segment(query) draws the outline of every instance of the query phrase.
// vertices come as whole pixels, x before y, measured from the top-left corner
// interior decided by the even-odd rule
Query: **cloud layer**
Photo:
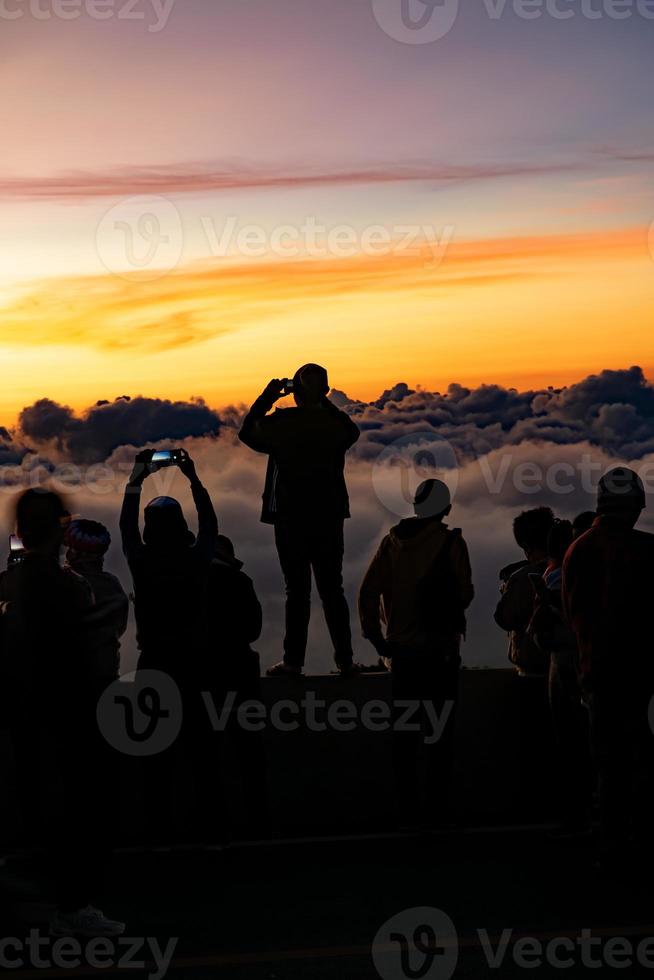
[[[522,176],[539,177],[549,174],[583,170],[583,164],[577,161],[546,164],[516,163],[474,164],[371,165],[360,168],[346,167],[327,170],[304,167],[282,170],[263,170],[246,166],[192,164],[185,166],[126,167],[105,172],[79,172],[39,177],[4,177],[0,179],[0,197],[8,198],[77,200],[150,194],[160,195],[274,188],[307,188],[325,186],[411,182],[446,184]]]
[[[352,453],[356,458],[372,462],[397,441],[400,449],[433,436],[451,445],[455,463],[464,463],[522,443],[561,445],[587,444],[617,458],[639,459],[654,451],[654,388],[639,366],[604,371],[566,387],[521,390],[488,383],[472,389],[453,382],[444,393],[412,388],[401,381],[369,403],[352,399],[345,393],[334,389],[331,398],[354,418],[363,433]],[[44,398],[23,409],[13,431],[0,426],[0,466],[15,463],[31,453],[81,464],[104,462],[121,446],[142,446],[197,437],[215,437],[223,426],[236,430],[242,419],[244,406],[214,410],[201,398],[183,401],[124,396],[112,402],[100,401],[79,416],[69,407]]]
[[[637,366],[623,370],[606,370],[568,387],[521,391],[490,384],[471,389],[453,383],[445,393],[414,390],[402,382],[390,387],[371,403],[355,401],[340,391],[332,395],[361,425],[362,437],[347,460],[353,520],[347,522],[345,580],[353,611],[357,589],[371,555],[390,524],[410,513],[411,490],[430,470],[429,462],[419,462],[416,447],[434,439],[451,447],[445,470],[435,469],[456,489],[451,524],[462,528],[470,548],[477,596],[470,613],[465,659],[470,666],[506,664],[506,639],[491,620],[498,589],[497,569],[519,556],[511,531],[512,517],[521,509],[548,503],[559,515],[570,517],[593,506],[595,485],[603,470],[622,460],[654,475],[654,389]],[[235,437],[244,410],[238,407],[215,411],[200,400],[186,402],[126,397],[110,403],[100,402],[81,416],[46,398],[25,409],[15,430],[0,429],[0,473],[9,489],[56,475],[58,465],[81,464],[65,484],[74,511],[105,522],[115,538],[108,565],[130,587],[129,574],[119,549],[117,521],[122,491],[136,449],[144,444],[181,443],[192,453],[217,507],[222,531],[232,536],[262,599],[265,612],[265,630],[259,646],[265,664],[279,658],[283,633],[283,585],[270,529],[258,521],[266,458],[247,450]],[[147,481],[146,497],[169,492],[180,498],[193,525],[192,507],[185,480],[176,470],[167,470]],[[331,669],[329,640],[316,604],[311,629],[309,670]],[[133,669],[136,659],[133,628],[124,645],[123,670]],[[368,660],[373,653],[359,635],[354,621],[356,656]],[[13,493],[0,495],[7,533]],[[106,463],[101,474],[85,469],[85,463]],[[406,465],[395,466],[398,455]]]
[[[151,281],[130,281],[114,275],[60,277],[32,281],[11,298],[0,310],[0,343],[41,348],[52,344],[91,348],[111,353],[172,351],[288,317],[290,311],[312,312],[328,304],[374,297],[382,310],[393,298],[411,310],[416,297],[440,299],[461,295],[467,302],[472,287],[483,288],[546,279],[566,280],[573,264],[578,271],[591,262],[649,261],[646,227],[633,227],[601,232],[552,234],[453,241],[444,236],[440,245],[420,235],[405,245],[401,233],[376,254],[357,253],[344,257],[328,254],[312,259],[304,252],[307,242],[297,241],[301,257],[249,258],[235,253],[203,262],[184,264],[171,273]]]
[[[470,162],[460,160],[395,164],[371,161],[363,165],[341,165],[326,169],[308,165],[263,168],[246,163],[231,162],[171,164],[117,167],[106,171],[78,171],[40,176],[3,176],[0,180],[0,197],[39,200],[78,200],[139,195],[171,195],[257,189],[307,188],[329,186],[418,182],[438,185],[523,177],[541,178],[553,174],[587,172],[589,167],[610,163],[650,163],[654,157],[654,152],[649,147],[629,149],[604,147],[566,158],[538,163],[524,161]]]
[[[453,382],[444,393],[412,389],[404,383],[397,384],[371,403],[352,401],[342,391],[335,394],[335,400],[355,418],[364,433],[355,451],[363,458],[374,459],[385,446],[410,434],[433,433],[449,442],[460,461],[468,461],[505,447],[537,442],[565,445],[587,443],[616,456],[637,460],[654,450],[654,386],[647,381],[641,368],[634,366],[624,370],[605,370],[567,387],[521,391],[492,384],[469,389]]]
[[[133,399],[124,396],[112,402],[100,401],[81,416],[76,415],[69,407],[44,398],[23,409],[19,416],[17,429],[13,436],[6,432],[6,452],[10,451],[12,443],[14,456],[21,458],[32,450],[42,454],[53,453],[56,459],[65,459],[77,464],[91,464],[106,461],[117,448],[124,445],[145,446],[168,440],[182,440],[189,437],[216,436],[221,425],[220,416],[200,399],[188,402],[138,397]]]

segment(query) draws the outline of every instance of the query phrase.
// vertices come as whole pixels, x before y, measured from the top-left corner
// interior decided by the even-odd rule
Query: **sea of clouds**
[[[640,471],[648,490],[654,489],[654,390],[638,366],[624,370],[606,370],[567,387],[521,391],[492,384],[469,388],[453,383],[443,394],[396,384],[371,403],[357,401],[336,390],[331,396],[361,427],[361,438],[348,456],[347,473],[353,519],[347,522],[345,580],[352,607],[356,657],[373,660],[373,650],[360,638],[356,614],[356,592],[368,562],[388,527],[411,512],[410,498],[418,482],[431,474],[447,480],[455,502],[449,524],[462,528],[470,550],[476,591],[463,658],[469,666],[494,666],[506,663],[506,639],[491,618],[498,594],[498,569],[520,556],[511,535],[512,518],[521,510],[546,503],[565,518],[593,507],[596,484],[603,471],[623,461]],[[266,459],[242,446],[236,437],[245,407],[212,408],[200,399],[180,401],[125,396],[112,402],[100,401],[82,415],[45,398],[24,409],[13,429],[0,428],[0,508],[7,535],[11,531],[13,501],[21,487],[48,482],[67,494],[72,512],[107,523],[114,539],[107,565],[131,589],[129,574],[121,553],[117,524],[122,492],[135,452],[143,446],[184,446],[194,457],[200,475],[212,494],[223,534],[231,536],[264,604],[265,628],[258,646],[264,665],[280,658],[283,632],[283,588],[270,527],[258,523]],[[192,506],[185,479],[174,469],[149,478],[143,498],[167,492],[180,498],[193,525]],[[308,670],[321,671],[331,669],[329,642],[318,607],[312,618]],[[133,623],[123,649],[123,670],[133,669],[136,657]],[[646,511],[641,527],[654,525]]]

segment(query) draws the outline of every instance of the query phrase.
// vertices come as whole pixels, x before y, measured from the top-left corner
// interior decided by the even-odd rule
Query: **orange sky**
[[[398,381],[441,389],[453,380],[463,383],[498,382],[516,386],[568,383],[591,371],[639,363],[647,370],[654,362],[654,339],[648,317],[654,295],[654,265],[648,249],[647,229],[637,227],[618,231],[450,242],[441,257],[403,253],[335,259],[207,261],[183,266],[153,282],[133,282],[111,275],[60,277],[25,283],[6,302],[0,317],[0,341],[5,369],[1,403],[4,419],[10,422],[23,405],[44,395],[82,409],[99,398],[141,394],[183,398],[201,395],[218,408],[231,401],[251,400],[269,377],[288,374],[307,359],[327,364],[333,386],[367,400]]]
[[[441,390],[447,383],[562,384],[602,369],[637,365],[654,372],[651,313],[654,296],[654,234],[651,51],[653,24],[634,9],[629,17],[522,17],[507,3],[495,19],[486,4],[460,4],[455,26],[434,43],[404,43],[380,23],[370,3],[249,0],[232,4],[197,0],[173,3],[165,20],[118,17],[35,17],[23,3],[21,16],[1,22],[0,55],[2,158],[0,162],[0,424],[10,425],[24,405],[46,396],[79,408],[124,394],[179,398],[203,395],[214,407],[252,399],[272,375],[286,375],[308,359],[326,363],[334,387],[368,400],[399,381]],[[306,234],[293,235],[309,221],[354,234],[354,249],[346,256],[333,246],[314,255]],[[424,237],[422,254],[407,255],[400,246],[404,226]],[[376,228],[387,245],[372,256],[363,241]],[[264,236],[261,250],[249,248],[248,227]],[[430,232],[444,247],[430,251]]]

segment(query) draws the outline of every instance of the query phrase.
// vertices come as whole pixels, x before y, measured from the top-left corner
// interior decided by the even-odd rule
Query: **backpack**
[[[444,543],[426,576],[419,585],[418,603],[419,615],[427,633],[440,635],[445,634],[455,634],[466,635],[466,619],[451,561],[451,552],[455,539],[461,537],[461,528],[452,528],[447,531]]]

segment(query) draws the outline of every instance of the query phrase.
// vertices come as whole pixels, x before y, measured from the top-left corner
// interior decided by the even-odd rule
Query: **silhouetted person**
[[[394,736],[394,759],[401,822],[415,824],[416,798],[421,789],[417,776],[421,740],[431,738],[434,716],[425,715],[424,702],[430,702],[438,718],[443,718],[445,726],[439,739],[426,747],[427,759],[426,804],[429,823],[446,822],[452,765],[455,707],[458,695],[461,639],[466,629],[465,611],[474,597],[468,550],[459,528],[449,529],[443,520],[451,511],[450,492],[443,482],[430,478],[417,487],[414,504],[415,516],[401,521],[384,537],[363,581],[359,596],[359,610],[363,634],[390,665],[393,676],[393,701],[413,701],[419,708],[410,722],[421,722],[422,732],[405,731],[396,724]],[[396,720],[404,713],[400,707]]]
[[[216,662],[216,683],[243,694],[245,699],[259,696],[260,667],[258,654],[250,646],[260,637],[262,626],[262,609],[251,579],[243,571],[243,562],[236,557],[232,540],[219,534],[209,576],[209,606],[211,617],[211,635],[220,644]]]
[[[591,528],[597,515],[595,511],[584,511],[575,517],[572,523],[573,539],[579,537],[584,533]]]
[[[636,472],[619,466],[603,476],[598,487],[597,517],[591,529],[573,542],[563,562],[563,604],[577,639],[581,685],[590,708],[592,738],[598,771],[603,837],[603,862],[608,869],[622,869],[633,839],[651,857],[651,839],[654,813],[652,785],[654,754],[654,739],[647,715],[654,690],[654,659],[652,652],[651,604],[654,593],[654,536],[634,529],[646,502],[643,486]]]
[[[509,659],[516,667],[521,676],[547,676],[549,669],[549,657],[538,648],[528,633],[528,627],[533,614],[535,595],[529,576],[535,574],[542,577],[547,565],[547,550],[548,536],[554,520],[554,515],[549,507],[538,507],[521,513],[514,519],[513,530],[516,542],[524,551],[526,560],[510,565],[500,573],[502,596],[495,610],[495,620],[499,627],[509,633]]]
[[[193,461],[185,452],[177,466],[189,481],[198,519],[197,539],[189,529],[179,501],[169,496],[157,496],[145,506],[143,537],[139,529],[139,511],[143,483],[156,469],[150,449],[137,454],[132,474],[126,487],[120,519],[123,550],[133,577],[140,669],[157,669],[167,672],[180,684],[198,686],[206,666],[208,638],[206,600],[209,567],[214,556],[218,531],[218,523],[210,497],[197,475]]]
[[[129,612],[129,600],[119,580],[113,575],[104,569],[104,559],[111,543],[110,533],[103,524],[92,520],[76,519],[71,521],[65,532],[66,562],[68,567],[84,578],[91,587],[95,601],[93,609],[84,617],[87,653],[89,667],[101,690],[119,676],[121,639],[127,628]]]
[[[349,614],[342,581],[344,519],[349,517],[349,504],[344,475],[345,452],[358,440],[359,431],[353,420],[328,400],[329,385],[326,369],[314,364],[307,364],[297,371],[290,384],[274,378],[255,402],[243,423],[239,438],[252,449],[270,455],[263,497],[262,522],[274,524],[276,545],[286,585],[286,630],[283,661],[269,670],[269,674],[301,674],[304,665],[310,616],[311,576],[312,570],[323,607],[334,650],[336,665],[342,673],[354,669]],[[297,406],[267,415],[277,400],[292,391]]]
[[[549,701],[556,748],[556,779],[557,799],[560,827],[555,836],[562,838],[572,837],[589,832],[594,781],[591,757],[588,712],[582,702],[578,678],[578,658],[576,638],[564,614],[562,596],[562,568],[564,557],[573,540],[575,526],[566,520],[555,520],[548,536],[548,562],[541,581],[536,580],[536,604],[529,631],[535,642],[550,658],[549,683]]]
[[[123,549],[133,576],[137,640],[140,652],[138,670],[160,670],[173,678],[181,692],[183,704],[181,743],[143,760],[148,828],[151,838],[169,842],[175,836],[174,805],[175,759],[182,754],[185,766],[194,772],[198,795],[204,792],[197,779],[220,778],[206,760],[214,754],[214,770],[217,762],[217,749],[201,694],[206,688],[212,655],[209,632],[208,588],[210,567],[214,556],[218,531],[217,519],[209,494],[200,481],[191,458],[183,450],[176,465],[189,481],[198,519],[197,539],[189,529],[179,502],[168,496],[156,496],[145,508],[143,537],[139,529],[139,513],[142,484],[157,469],[151,449],[137,454],[132,475],[126,487],[120,521]]]
[[[245,825],[239,826],[239,836],[262,837],[269,832],[265,756],[261,732],[249,730],[239,723],[238,709],[244,702],[261,700],[259,655],[252,647],[262,632],[262,610],[252,581],[243,570],[243,562],[236,557],[232,541],[224,535],[218,535],[215,556],[210,568],[208,596],[210,615],[210,636],[215,657],[213,661],[214,671],[208,685],[219,703],[231,707],[229,721],[226,728],[229,746],[234,750],[242,783],[245,808]],[[207,808],[217,807],[217,800],[207,800]]]
[[[83,620],[92,609],[94,599],[89,585],[78,574],[60,567],[60,553],[69,516],[60,498],[53,492],[31,488],[19,498],[16,510],[17,531],[25,547],[25,556],[0,576],[0,596],[4,649],[12,692],[10,725],[16,752],[19,796],[23,822],[38,837],[45,835],[45,844],[54,858],[57,910],[50,927],[53,935],[115,936],[124,932],[124,924],[109,920],[91,904],[99,892],[108,843],[102,799],[107,790],[97,753],[100,737],[95,718],[97,688],[88,683],[88,652]],[[41,799],[41,788],[55,775],[63,793],[63,807],[56,801],[52,812],[52,799]]]

